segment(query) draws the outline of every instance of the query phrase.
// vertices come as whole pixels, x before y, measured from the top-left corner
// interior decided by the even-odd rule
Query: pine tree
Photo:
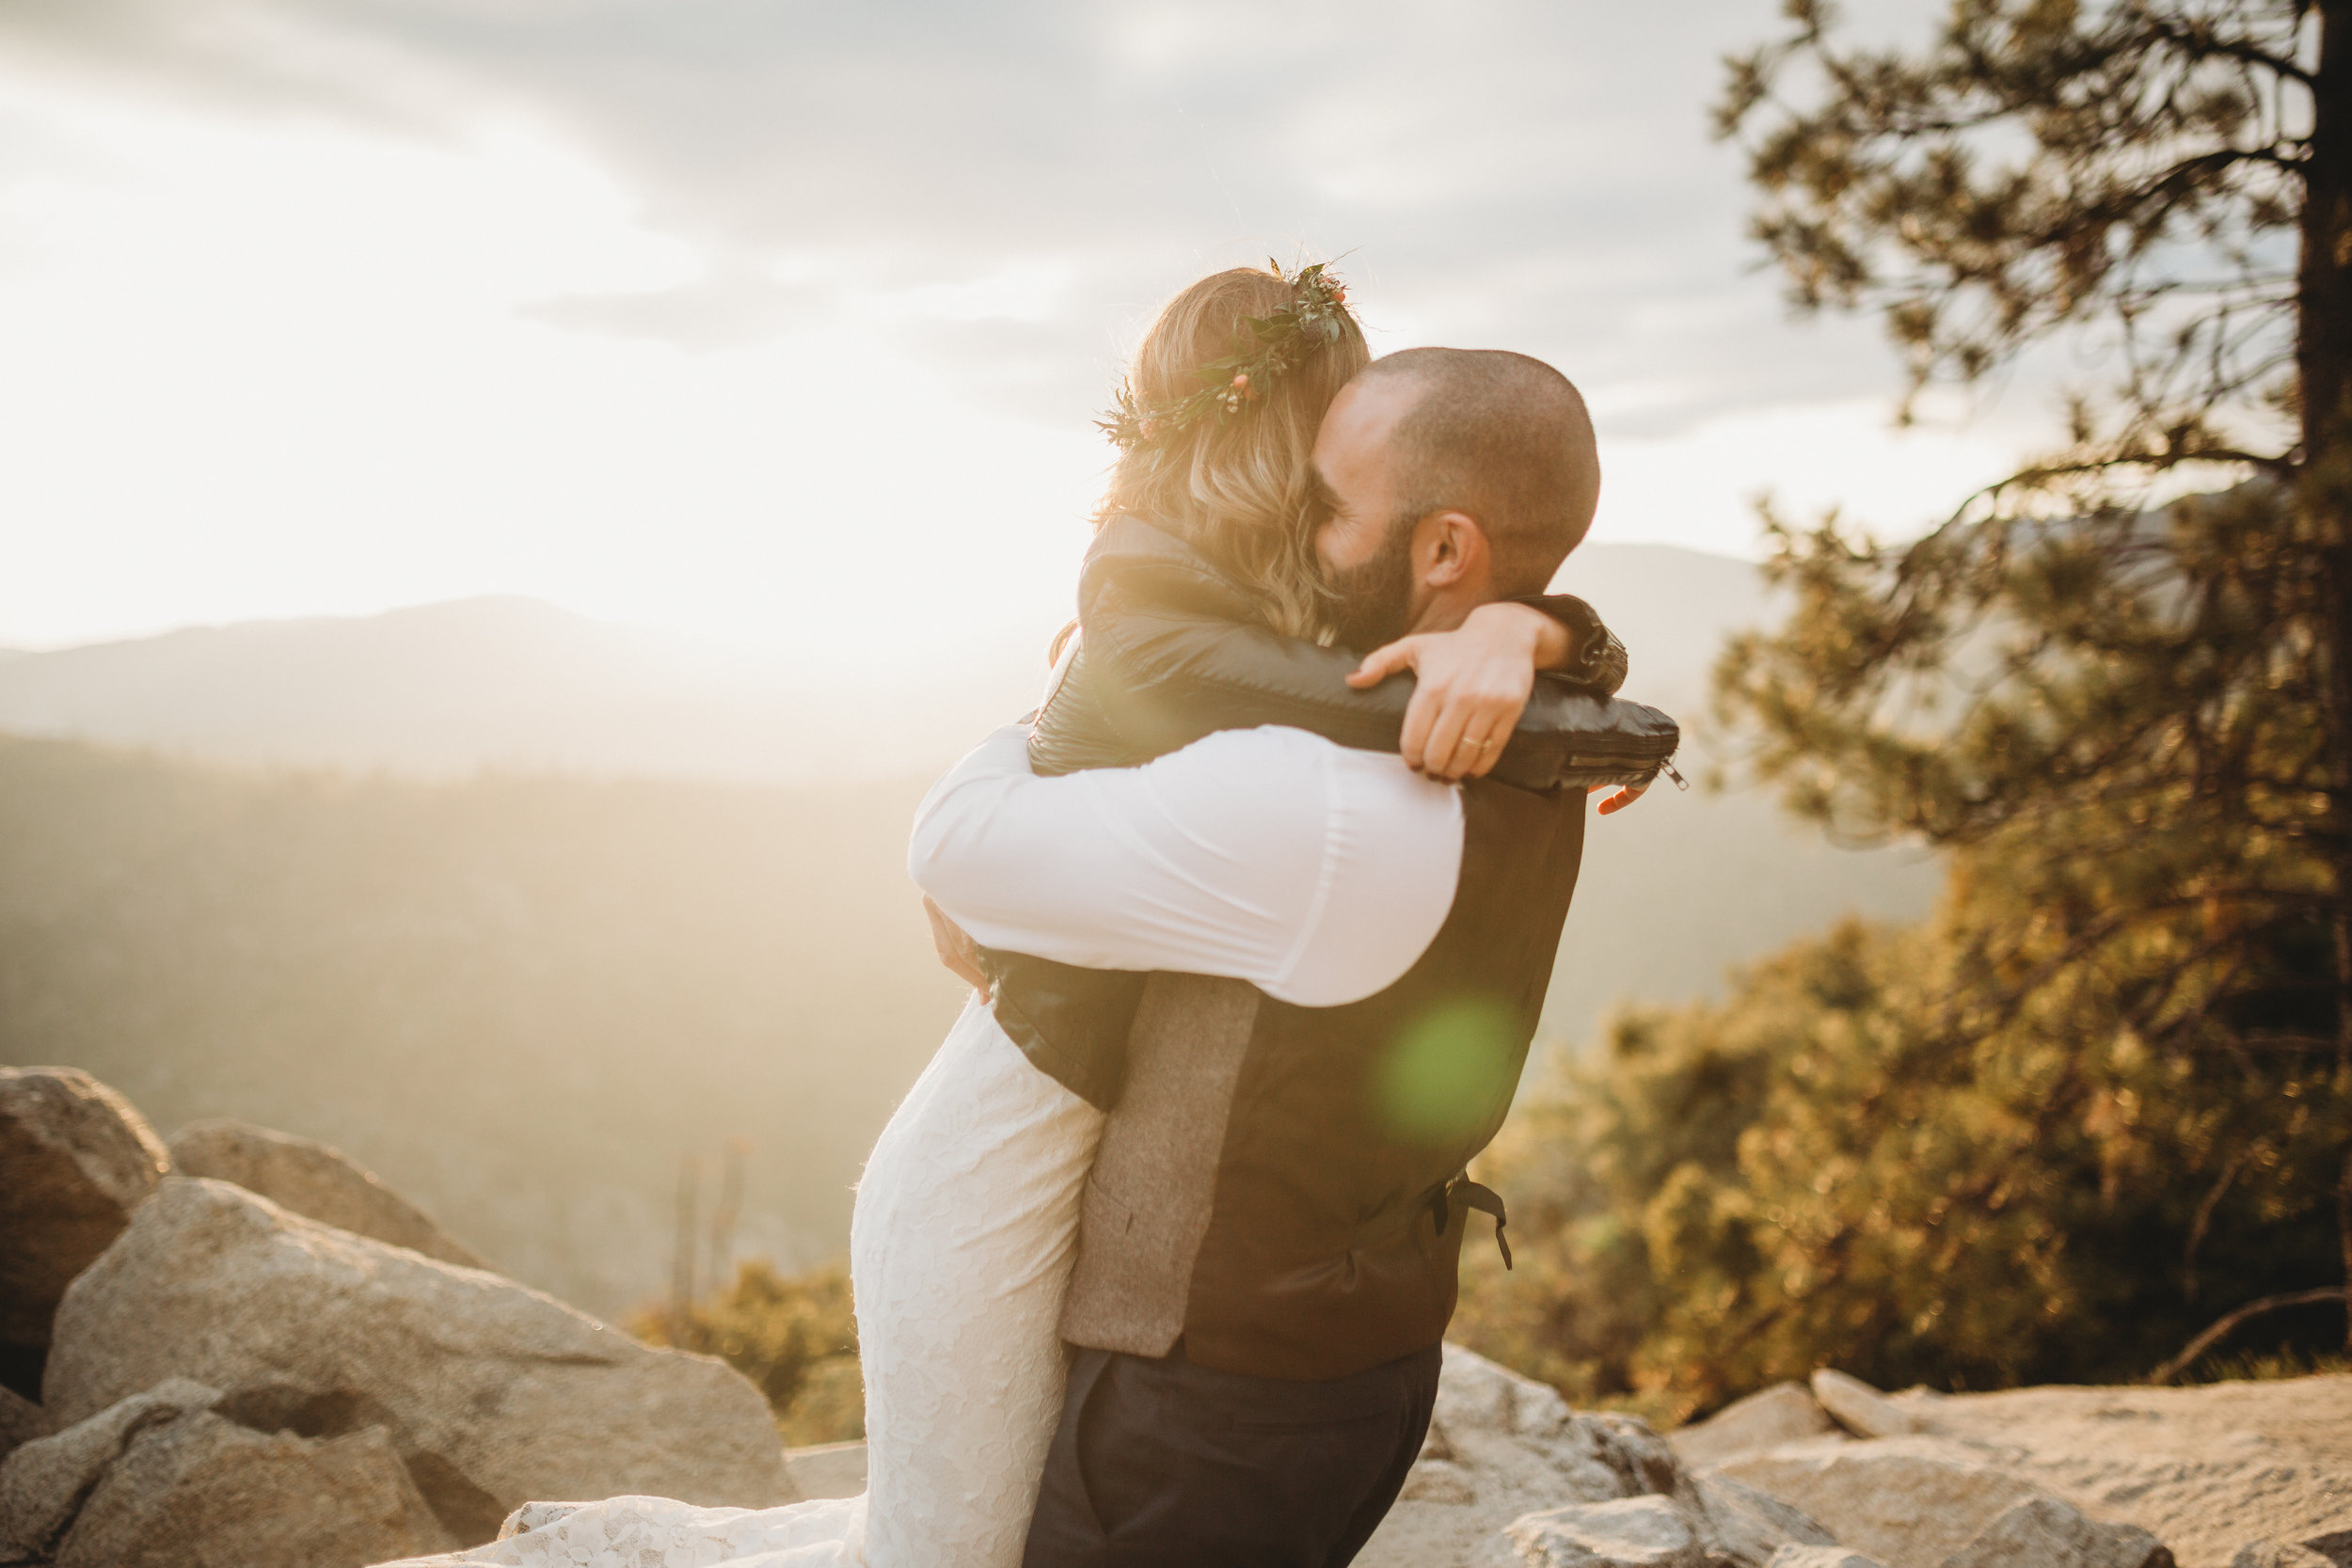
[[[1828,1141],[1884,1155],[1911,1127],[1961,1123],[1917,1098],[1922,1085],[1978,1102],[1974,1154],[1918,1166],[1923,1202],[1994,1235],[2034,1180],[2095,1180],[2093,1194],[2044,1193],[2045,1242],[2010,1241],[2036,1269],[2066,1250],[2142,1259],[2137,1302],[2106,1301],[2174,1323],[2352,1283],[2352,0],[1957,0],[1920,48],[1850,46],[1822,0],[1789,0],[1788,36],[1733,63],[1718,129],[1742,140],[1760,198],[1754,228],[1803,309],[1876,309],[1907,364],[1912,389],[1980,383],[2038,350],[2106,368],[2071,394],[2064,446],[1976,498],[1924,539],[1880,543],[1833,516],[1805,528],[1773,519],[1772,574],[1794,594],[1787,626],[1734,643],[1718,671],[1723,710],[1753,741],[1749,761],[1796,808],[1851,838],[1904,838],[1949,849],[1955,875],[1911,1037],[1880,1058],[1879,1088]],[[2200,1274],[2217,1230],[2265,1228],[2304,1278]],[[1836,1248],[1809,1253],[1812,1289],[1836,1293]],[[2101,1313],[2054,1286],[2050,1311]]]

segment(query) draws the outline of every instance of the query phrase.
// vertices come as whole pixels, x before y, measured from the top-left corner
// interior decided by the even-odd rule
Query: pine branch
[[[2154,1370],[2146,1380],[2151,1386],[2162,1386],[2170,1383],[2221,1339],[2244,1323],[2273,1311],[2332,1301],[2344,1301],[2352,1306],[2352,1288],[2329,1287],[2268,1296],[2248,1304],[2222,1317],[2194,1338],[2180,1353]]]

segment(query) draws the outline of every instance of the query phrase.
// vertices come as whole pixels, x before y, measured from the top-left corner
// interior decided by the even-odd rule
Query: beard
[[[1334,598],[1326,617],[1337,643],[1361,656],[1404,637],[1409,629],[1412,583],[1410,550],[1413,531],[1405,519],[1393,519],[1376,553],[1348,568],[1323,571],[1324,583]]]

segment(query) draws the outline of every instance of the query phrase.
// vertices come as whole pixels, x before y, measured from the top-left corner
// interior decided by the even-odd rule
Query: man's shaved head
[[[1495,555],[1496,587],[1506,595],[1540,593],[1588,530],[1597,505],[1600,477],[1596,437],[1583,400],[1566,377],[1540,360],[1513,352],[1427,347],[1405,350],[1378,359],[1359,374],[1358,383],[1402,382],[1413,400],[1390,437],[1397,465],[1398,527],[1443,510],[1462,512],[1478,521]]]

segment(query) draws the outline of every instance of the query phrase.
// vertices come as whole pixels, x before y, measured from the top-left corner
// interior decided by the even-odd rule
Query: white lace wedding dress
[[[864,1497],[756,1510],[695,1507],[671,1499],[624,1496],[588,1504],[497,1543],[397,1566],[495,1564],[525,1568],[1016,1568],[1063,1393],[1064,1355],[1057,1332],[1075,1237],[1081,1191],[1101,1134],[1102,1114],[1028,1064],[976,997],[886,1126],[867,1164],[854,1201],[851,1273],[866,1391],[869,1490]]]

